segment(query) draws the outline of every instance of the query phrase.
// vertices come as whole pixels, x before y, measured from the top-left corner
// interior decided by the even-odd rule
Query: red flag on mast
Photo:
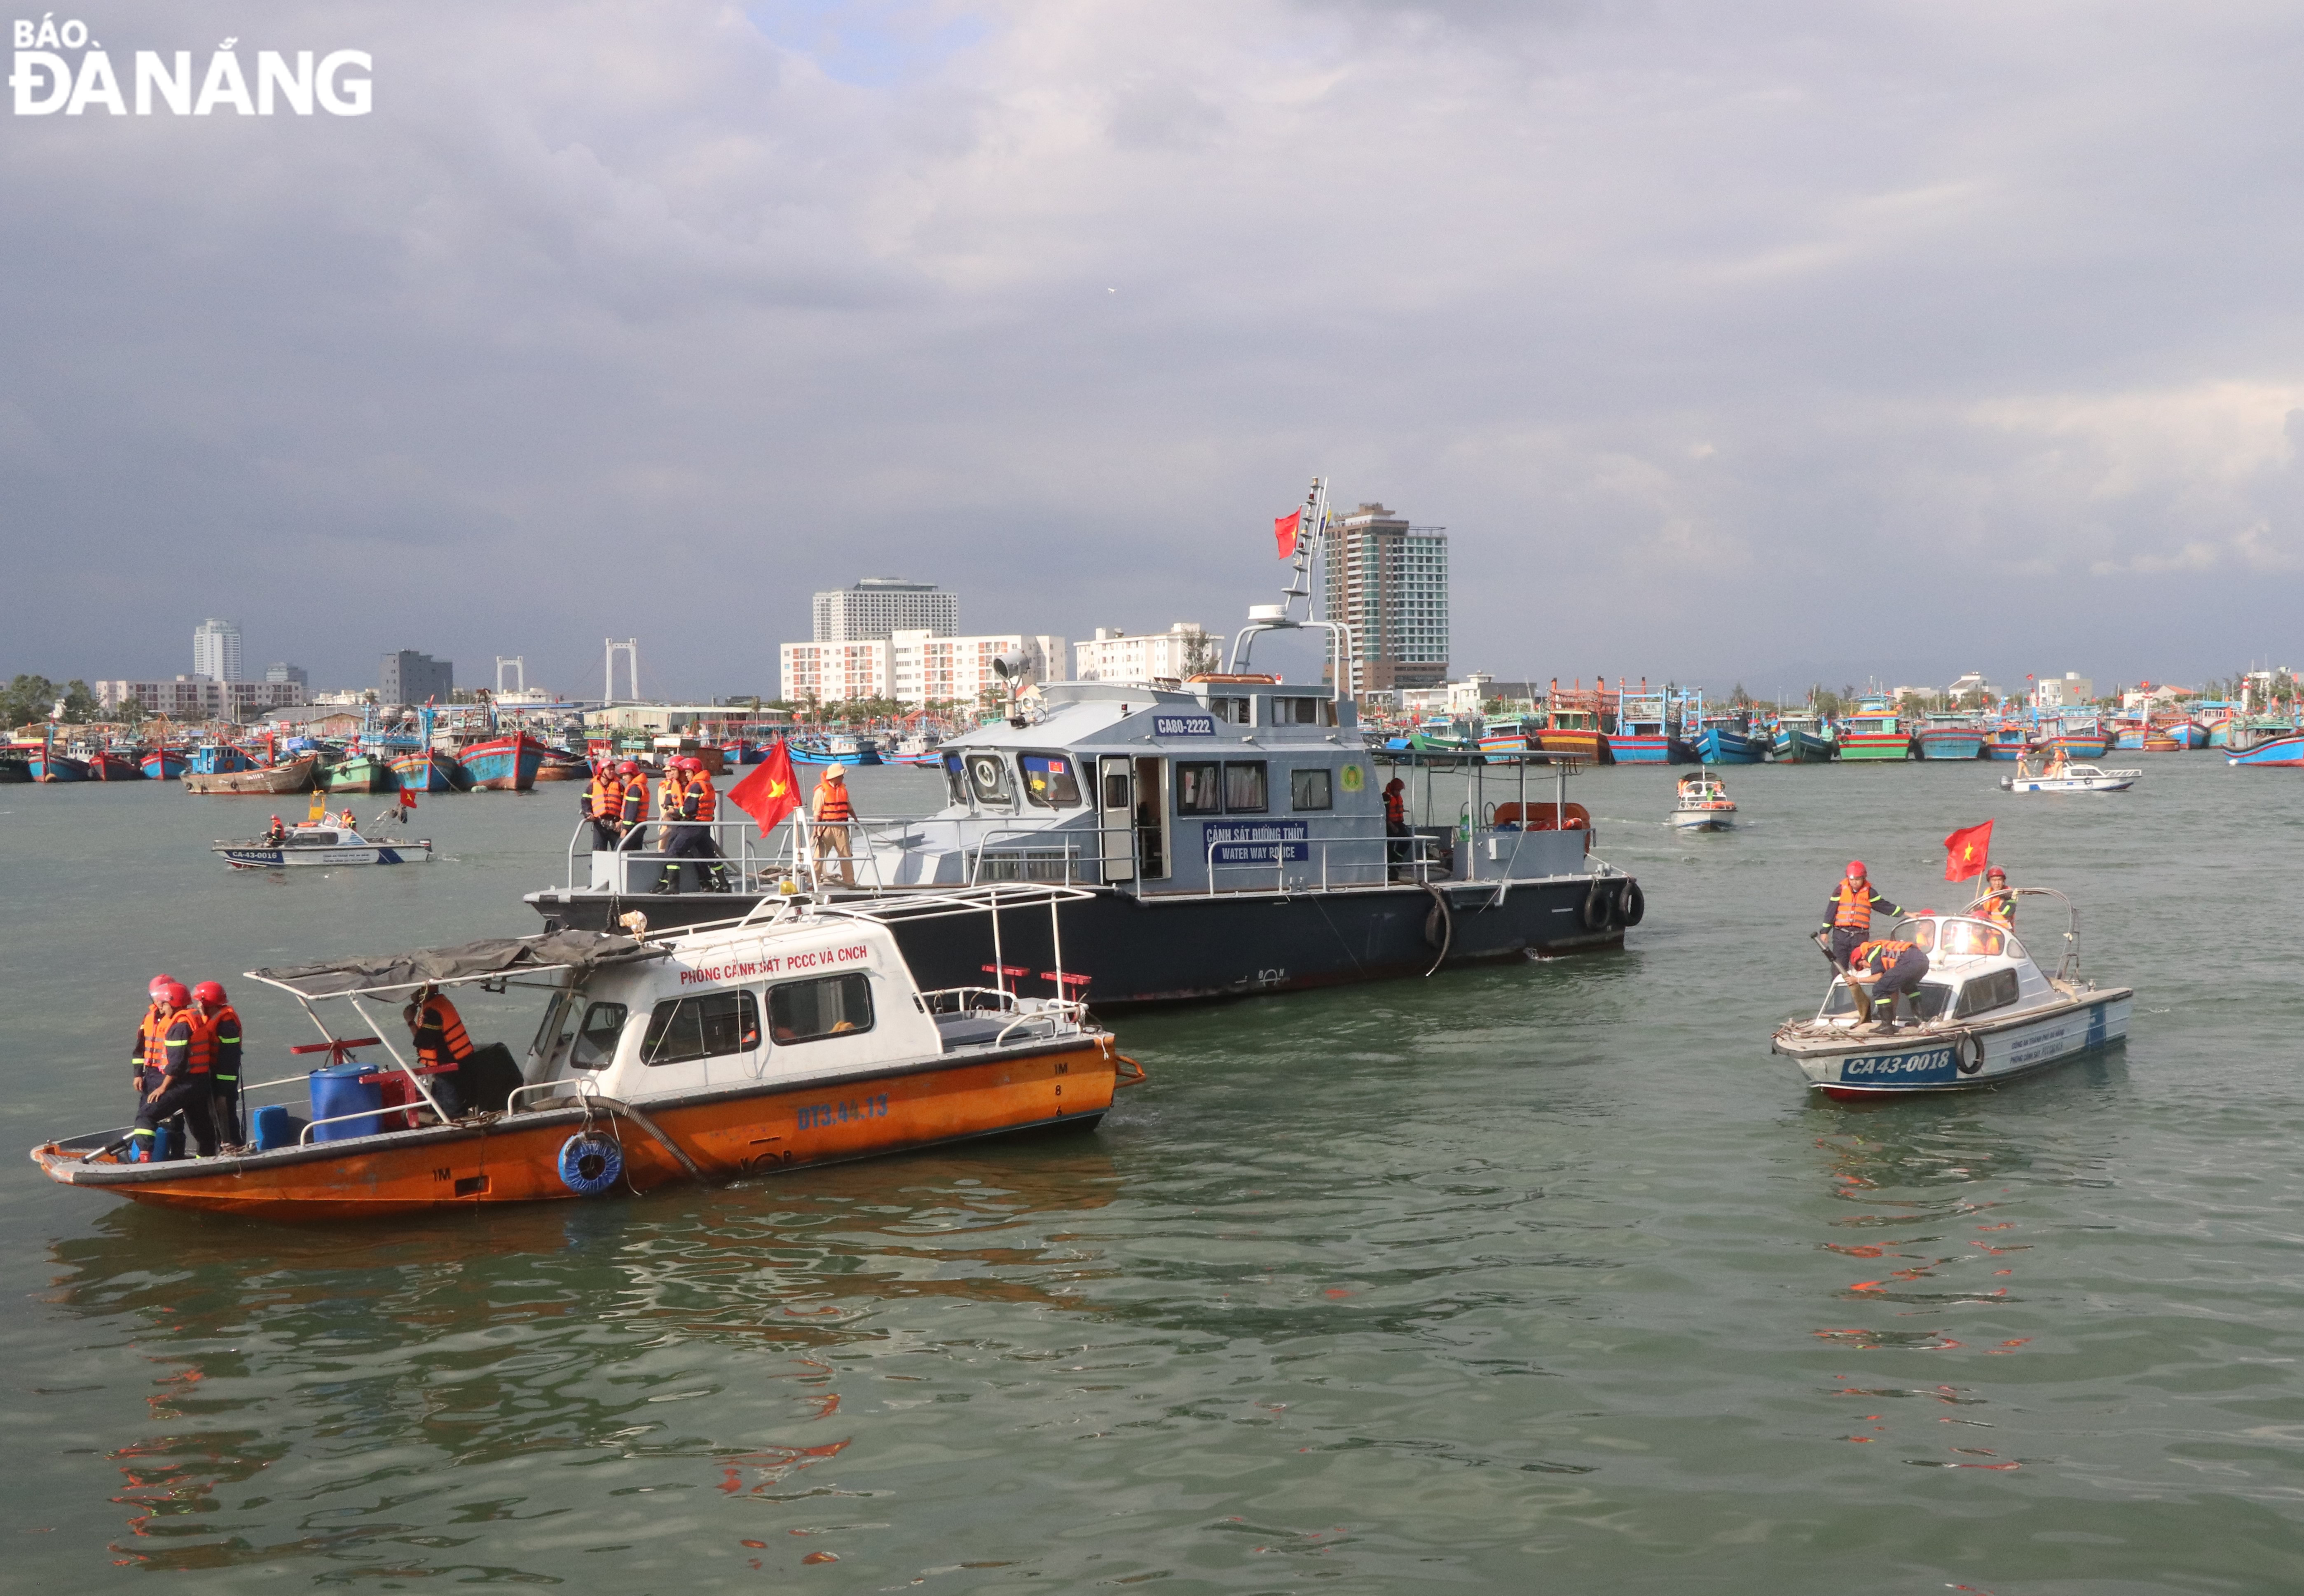
[[[779,739],[768,751],[762,763],[728,791],[729,802],[751,815],[764,832],[771,831],[783,819],[799,808],[798,785],[785,740]]]
[[[1956,831],[1943,840],[1947,854],[1944,878],[1948,881],[1964,880],[1982,874],[1988,866],[1990,840],[1994,822],[1988,821],[1979,824]]]
[[[1287,515],[1275,519],[1274,527],[1279,558],[1283,560],[1292,558],[1295,553],[1299,536],[1302,525],[1303,511],[1300,508]]]

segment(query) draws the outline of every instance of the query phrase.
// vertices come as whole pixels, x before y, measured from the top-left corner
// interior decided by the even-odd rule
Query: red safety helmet
[[[203,1004],[222,1004],[227,1001],[225,992],[220,983],[212,980],[200,983],[192,989],[192,997]]]
[[[2003,868],[1997,866],[1988,867],[1986,874],[1986,880],[1999,880],[2004,882],[2006,878],[2006,874]]]
[[[182,1009],[189,1005],[190,995],[183,984],[171,978],[159,994],[161,999],[170,1009]]]
[[[1866,878],[1867,871],[1864,863],[1859,860],[1851,860],[1845,867],[1846,879],[1859,880]]]
[[[628,760],[623,762],[616,765],[617,773],[623,775],[634,775],[639,773],[639,766],[633,762]]]
[[[155,975],[148,984],[148,997],[157,1001],[162,998],[167,989],[181,984],[171,975],[164,973]]]

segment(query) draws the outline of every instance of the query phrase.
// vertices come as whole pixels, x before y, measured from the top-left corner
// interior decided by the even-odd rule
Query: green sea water
[[[21,1589],[410,1590],[502,1584],[622,1592],[1085,1590],[1146,1583],[1165,1592],[2294,1592],[2304,1579],[2304,1092],[2290,894],[2304,877],[2304,782],[2195,755],[2129,756],[2149,773],[2121,797],[2011,798],[1989,764],[1732,769],[1739,831],[1678,838],[1663,827],[1673,772],[1620,767],[1578,779],[1605,857],[1640,874],[1649,908],[1622,952],[1118,1018],[1122,1046],[1149,1069],[1096,1133],[891,1159],[739,1185],[352,1226],[292,1227],[154,1211],[51,1185],[19,1155],[0,1207],[5,1435],[0,1585]],[[0,1111],[15,1145],[125,1120],[128,1045],[153,971],[232,984],[258,1077],[289,1074],[310,1022],[236,975],[261,964],[532,930],[521,894],[562,874],[574,791],[427,798],[416,825],[441,851],[426,867],[234,875],[206,850],[269,808],[152,784],[0,790]],[[1850,856],[1906,906],[1952,906],[1937,839],[1986,817],[2019,882],[2061,887],[2080,901],[2088,974],[2139,992],[2126,1048],[1992,1093],[1856,1108],[1809,1101],[1766,1034],[1822,996],[1824,962],[1805,936]],[[860,772],[861,809],[920,809],[938,797],[935,776]],[[476,1034],[523,1045],[535,1012],[507,1001],[466,1006]]]

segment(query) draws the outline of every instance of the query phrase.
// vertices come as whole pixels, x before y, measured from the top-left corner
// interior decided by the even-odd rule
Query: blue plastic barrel
[[[360,1077],[373,1073],[368,1067],[353,1061],[312,1070],[309,1075],[309,1099],[314,1127],[310,1136],[317,1142],[378,1135],[381,1128],[376,1111],[381,1107],[381,1088],[378,1083],[361,1084]],[[359,1116],[331,1124],[319,1124],[321,1120],[346,1115]]]
[[[267,1104],[256,1109],[254,1116],[255,1143],[259,1151],[268,1151],[294,1144],[300,1133],[285,1104]]]

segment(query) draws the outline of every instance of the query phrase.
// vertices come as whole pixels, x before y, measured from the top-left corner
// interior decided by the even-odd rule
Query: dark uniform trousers
[[[201,1155],[213,1155],[217,1150],[216,1134],[211,1113],[212,1087],[207,1075],[192,1075],[166,1077],[158,1069],[146,1069],[142,1085],[145,1092],[165,1080],[165,1087],[155,1097],[140,1101],[133,1124],[139,1138],[148,1150],[151,1136],[157,1127],[181,1113]]]

